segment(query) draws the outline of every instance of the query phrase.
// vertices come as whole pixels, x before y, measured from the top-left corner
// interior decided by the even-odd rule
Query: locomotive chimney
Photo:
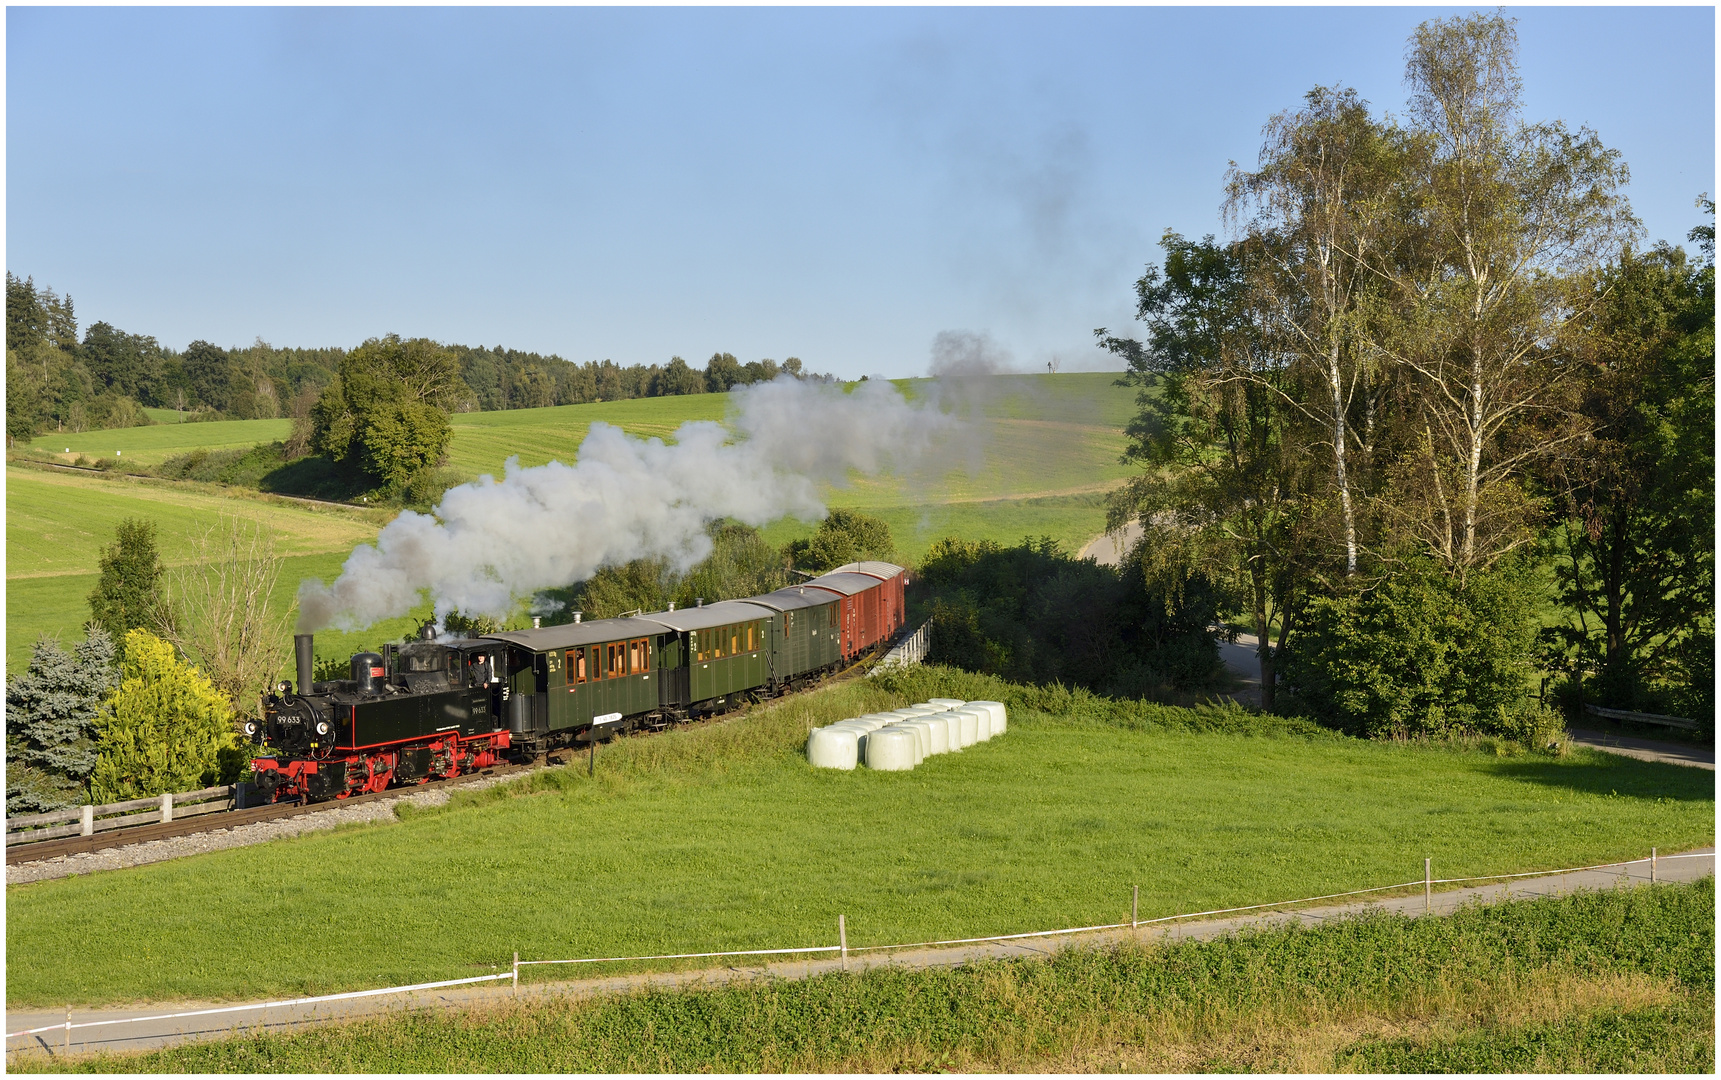
[[[298,691],[302,696],[311,693],[313,665],[313,634],[295,634],[294,645],[298,686]]]

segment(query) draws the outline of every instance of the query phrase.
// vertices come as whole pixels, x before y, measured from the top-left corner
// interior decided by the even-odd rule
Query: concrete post
[[[88,836],[93,835],[94,815],[94,806],[86,804],[81,808],[82,812],[81,819],[81,835]]]
[[[839,914],[839,940],[842,969],[845,973],[848,969],[848,950],[846,938],[846,915]]]
[[[171,822],[173,818],[173,795],[170,793],[164,793],[161,797],[161,822],[166,823]]]
[[[1431,858],[1425,858],[1425,914],[1431,914]]]

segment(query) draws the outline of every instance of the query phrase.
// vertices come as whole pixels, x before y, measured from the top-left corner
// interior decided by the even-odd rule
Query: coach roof
[[[879,578],[867,574],[832,572],[804,583],[810,587],[818,587],[851,596],[870,589],[878,588],[881,583]]]
[[[843,573],[858,573],[870,575],[885,580],[889,580],[903,573],[905,569],[900,566],[881,561],[862,561],[847,564],[838,567],[830,572],[834,574]]]
[[[649,620],[676,631],[694,631],[752,620],[773,618],[776,613],[769,608],[745,601],[725,601],[700,607],[686,608],[670,612],[655,612],[641,617],[640,621]]]
[[[664,634],[667,628],[657,622],[635,617],[629,617],[558,625],[536,629],[497,632],[482,635],[483,639],[501,640],[536,652],[543,652],[580,646]]]
[[[816,588],[809,590],[806,583],[783,588],[768,594],[748,598],[748,602],[768,607],[778,611],[789,611],[835,603],[836,599],[828,591]]]

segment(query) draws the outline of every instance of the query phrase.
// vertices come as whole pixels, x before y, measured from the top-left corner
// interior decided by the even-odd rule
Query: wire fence
[[[1424,877],[1406,882],[1295,899],[1141,919],[1132,916],[1130,921],[1021,933],[879,945],[849,947],[847,940],[846,916],[838,916],[839,941],[834,945],[589,958],[521,960],[516,952],[510,970],[487,975],[325,995],[144,1016],[73,1022],[68,1011],[67,1021],[7,1033],[8,1051],[15,1049],[9,1042],[16,1037],[64,1031],[69,1045],[72,1030],[192,1018],[368,998],[480,983],[507,980],[518,990],[521,969],[534,966],[656,962],[673,960],[802,955],[821,953],[837,954],[845,965],[850,954],[996,943],[1145,927],[1183,920],[1272,909],[1423,886],[1426,900],[1433,885],[1523,879],[1618,868],[1623,875],[1631,865],[1649,864],[1651,882],[1656,880],[1658,863],[1672,860],[1714,858],[1714,852],[1698,852],[1661,856],[1653,849],[1650,857],[1544,871],[1449,878],[1433,878],[1430,860],[1425,860]]]

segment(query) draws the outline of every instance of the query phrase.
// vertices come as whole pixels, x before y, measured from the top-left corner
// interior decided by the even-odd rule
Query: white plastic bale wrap
[[[928,699],[927,705],[939,706],[949,710],[953,710],[965,705],[965,701],[957,699],[937,698]]]
[[[943,715],[925,717],[916,723],[925,723],[929,732],[930,738],[929,753],[933,755],[948,753],[953,749],[950,739],[950,728],[948,722]]]
[[[910,771],[917,762],[917,752],[916,741],[913,733],[897,727],[884,727],[873,733],[869,740],[866,763],[869,768],[881,771]]]
[[[857,766],[859,749],[857,733],[852,730],[846,730],[834,727],[816,728],[809,736],[807,750],[808,762],[816,767],[852,770]]]
[[[856,736],[857,744],[857,760],[864,761],[867,741],[874,727],[859,719],[838,722],[829,726],[823,730],[834,731],[846,731],[851,732]]]
[[[1002,734],[1006,729],[1006,709],[1002,703],[994,701],[977,701],[969,704],[978,707],[984,707],[990,711],[992,718],[992,735]]]
[[[953,725],[959,729],[959,745],[964,748],[972,747],[980,741],[979,726],[984,717],[989,729],[990,715],[987,710],[966,707],[961,709],[954,710],[951,714]]]
[[[917,719],[910,719],[902,722],[895,726],[910,732],[916,740],[916,765],[930,755],[930,732],[927,726]]]

